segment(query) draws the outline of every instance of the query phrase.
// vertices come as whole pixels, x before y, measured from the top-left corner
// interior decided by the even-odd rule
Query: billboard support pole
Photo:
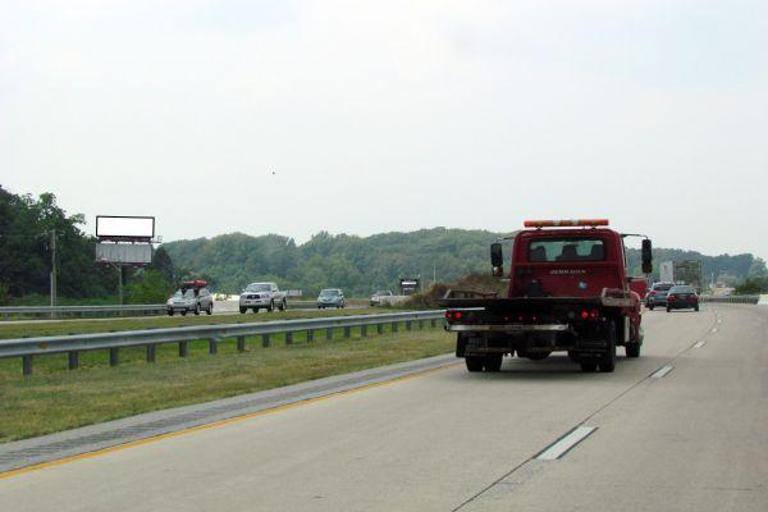
[[[118,275],[118,283],[119,301],[120,306],[124,303],[123,298],[123,273],[122,268],[124,267],[120,264],[117,265]]]

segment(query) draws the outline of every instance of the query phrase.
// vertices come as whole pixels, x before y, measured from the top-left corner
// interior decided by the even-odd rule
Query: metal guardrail
[[[336,329],[343,328],[345,338],[351,337],[351,328],[359,328],[361,336],[367,336],[367,327],[375,326],[378,334],[383,333],[384,325],[390,324],[392,332],[397,332],[403,323],[406,330],[412,330],[415,321],[421,329],[427,320],[434,328],[438,320],[443,318],[444,310],[424,311],[322,318],[184,327],[101,333],[79,334],[0,340],[0,358],[21,357],[23,374],[31,375],[34,356],[64,353],[69,353],[69,369],[76,369],[79,365],[79,352],[108,348],[110,365],[115,367],[119,362],[119,348],[145,346],[147,362],[155,362],[157,344],[179,343],[179,357],[188,356],[188,342],[198,340],[208,340],[210,354],[217,353],[218,344],[226,339],[236,339],[238,352],[244,352],[246,336],[262,335],[262,346],[270,347],[270,336],[277,334],[285,334],[285,344],[292,344],[294,333],[307,331],[307,341],[313,341],[315,331],[325,329],[327,340],[332,340]]]
[[[744,295],[722,296],[721,297],[715,296],[711,296],[703,295],[699,297],[702,302],[721,303],[732,303],[753,304],[757,304],[760,298],[760,295]]]
[[[5,318],[13,316],[36,315],[34,316],[44,315],[52,318],[70,316],[79,316],[83,317],[90,316],[108,315],[119,316],[129,314],[154,315],[163,314],[167,311],[165,304],[131,304],[129,305],[106,305],[84,306],[24,306],[0,307],[0,317]]]

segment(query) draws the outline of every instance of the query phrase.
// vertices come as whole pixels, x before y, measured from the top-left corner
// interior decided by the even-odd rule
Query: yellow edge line
[[[131,448],[145,445],[202,431],[209,430],[259,417],[270,415],[337,397],[343,396],[393,384],[430,374],[453,366],[459,363],[451,363],[446,365],[401,376],[378,382],[371,383],[350,389],[333,392],[320,396],[301,400],[268,408],[258,411],[180,430],[157,435],[121,444],[67,457],[7,471],[0,473],[0,481],[24,474],[62,465],[81,460],[93,458]]]

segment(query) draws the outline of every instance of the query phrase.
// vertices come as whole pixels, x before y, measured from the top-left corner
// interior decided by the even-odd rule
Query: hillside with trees
[[[84,216],[80,214],[69,215],[57,204],[55,194],[45,193],[36,198],[29,195],[16,195],[0,186],[0,305],[11,303],[31,304],[48,301],[52,260],[52,236],[56,241],[56,263],[58,271],[57,288],[63,303],[76,302],[117,302],[117,270],[95,265],[95,238],[83,232]],[[172,262],[163,249],[155,251],[153,264],[147,269],[124,269],[125,297],[127,302],[140,303],[164,301],[177,278]]]
[[[164,300],[181,278],[206,278],[217,292],[236,293],[249,282],[274,280],[284,289],[302,289],[309,297],[325,287],[342,287],[350,295],[365,296],[380,288],[396,290],[400,278],[421,278],[426,286],[433,281],[452,282],[471,273],[489,272],[489,246],[500,234],[479,230],[466,230],[438,227],[410,232],[391,232],[364,237],[320,232],[302,245],[282,235],[252,236],[240,233],[166,243],[155,250],[153,263],[146,269],[124,269],[125,301],[135,303],[156,303]],[[13,194],[0,186],[0,305],[46,303],[49,292],[49,276],[51,269],[51,234],[55,233],[57,248],[58,286],[61,303],[117,303],[117,275],[115,269],[96,265],[94,261],[96,239],[83,231],[84,215],[67,213],[58,205],[54,194],[46,193],[36,197]],[[705,282],[712,278],[729,285],[742,285],[739,290],[768,290],[768,275],[764,261],[750,254],[707,256],[694,251],[657,248],[654,252],[657,270],[659,261],[702,259]],[[628,258],[635,275],[639,275],[640,251],[629,249]]]
[[[379,288],[395,289],[401,277],[421,277],[425,284],[431,283],[434,275],[438,281],[449,282],[473,272],[484,273],[489,271],[489,245],[500,235],[489,231],[452,229],[439,227],[411,232],[392,232],[365,237],[319,233],[300,246],[290,238],[274,234],[255,237],[240,233],[221,235],[213,238],[171,242],[163,245],[177,267],[189,274],[206,277],[218,291],[234,293],[251,281],[275,280],[284,288],[301,289],[310,296],[323,287],[340,287],[355,295],[366,295]],[[657,248],[653,250],[658,279],[658,262],[701,259],[706,283],[713,277],[728,284],[741,282],[748,278],[767,274],[764,260],[749,254],[709,256],[693,251]],[[640,250],[628,249],[629,264],[635,275],[640,275]]]

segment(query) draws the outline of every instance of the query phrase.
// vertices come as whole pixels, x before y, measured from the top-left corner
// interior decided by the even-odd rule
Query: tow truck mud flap
[[[457,337],[456,356],[459,357],[465,357],[467,354],[467,347],[470,346],[470,353],[473,347],[478,347],[484,345],[482,337],[474,335],[474,336],[470,333],[458,333]]]

